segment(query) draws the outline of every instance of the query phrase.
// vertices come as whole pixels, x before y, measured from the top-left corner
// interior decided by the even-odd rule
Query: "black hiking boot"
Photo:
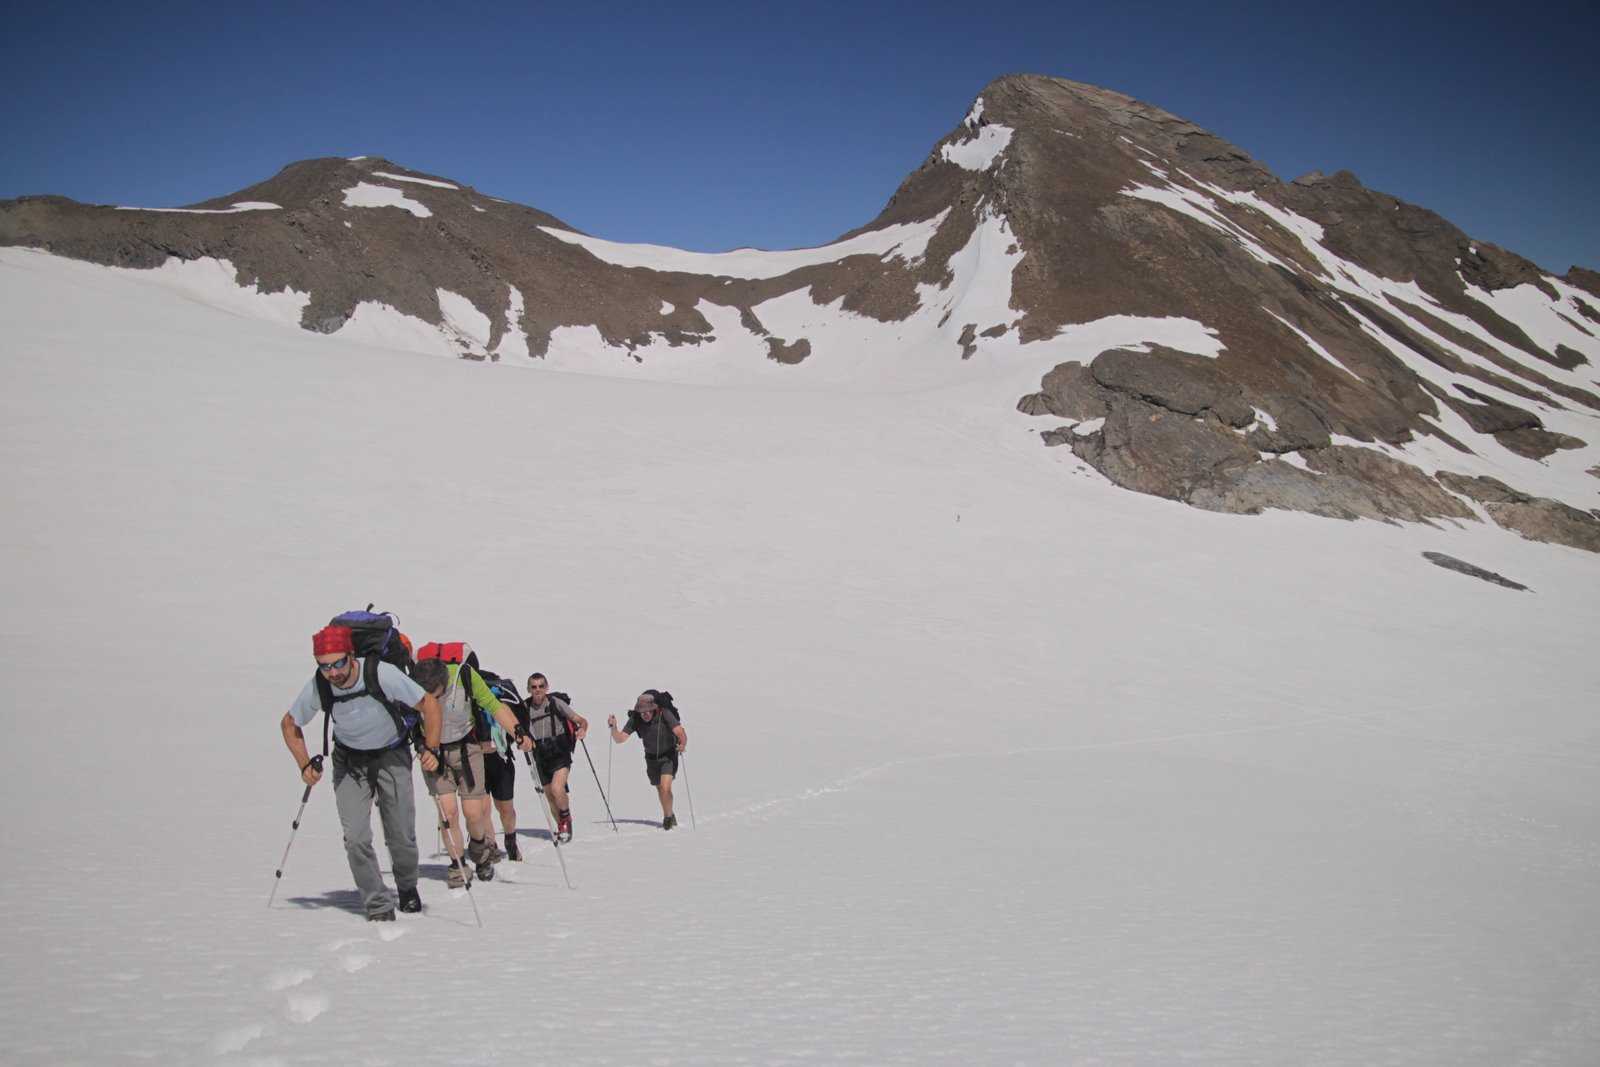
[[[505,836],[505,850],[506,856],[510,861],[517,862],[522,862],[522,857],[515,833],[507,833]]]
[[[366,917],[368,922],[392,922],[396,920],[396,915],[395,911],[392,907],[391,909],[376,913],[369,913]]]
[[[678,824],[675,815],[668,815],[664,817],[662,825],[663,830],[671,830]]]
[[[414,887],[409,889],[399,889],[398,894],[398,911],[406,913],[420,913],[422,909],[422,904],[418,890]]]
[[[492,838],[470,840],[468,852],[468,859],[475,864],[477,877],[483,881],[492,880],[494,875],[493,864],[496,860],[498,851],[493,843]]]

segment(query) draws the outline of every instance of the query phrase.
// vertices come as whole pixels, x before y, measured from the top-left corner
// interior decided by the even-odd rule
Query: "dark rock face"
[[[1452,490],[1479,502],[1498,525],[1511,530],[1530,540],[1549,542],[1600,553],[1600,519],[1593,513],[1583,511],[1552,499],[1534,497],[1516,490],[1500,481],[1486,476],[1473,477],[1442,471],[1438,475],[1439,482]]]
[[[1259,460],[1254,450],[1213,415],[1195,416],[1159,407],[1125,395],[1114,400],[1102,430],[1073,441],[1074,452],[1119,485],[1154,495],[1189,501],[1197,491],[1233,477],[1240,469]]]
[[[1089,366],[1093,377],[1104,389],[1142,399],[1173,412],[1197,416],[1211,414],[1228,426],[1239,428],[1250,425],[1255,419],[1252,407],[1245,402],[1240,388],[1222,375],[1211,360],[1158,347],[1147,353],[1118,350],[1105,351]]]
[[[1422,553],[1423,558],[1443,568],[1455,571],[1503,587],[1526,592],[1528,587],[1497,573],[1479,567],[1442,553],[1429,551]]]

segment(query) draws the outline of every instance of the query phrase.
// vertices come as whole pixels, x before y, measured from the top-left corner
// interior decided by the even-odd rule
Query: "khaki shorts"
[[[478,798],[486,795],[486,778],[483,752],[490,746],[468,741],[465,745],[453,744],[443,747],[444,759],[438,772],[423,771],[423,776],[431,796],[458,794],[464,798]]]

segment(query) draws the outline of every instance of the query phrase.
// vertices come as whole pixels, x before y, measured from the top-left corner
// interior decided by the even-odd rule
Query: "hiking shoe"
[[[508,853],[496,844],[491,844],[489,854],[487,858],[488,862],[495,863],[502,862],[508,858]]]
[[[396,911],[392,908],[381,912],[373,913],[369,913],[366,917],[368,922],[392,922],[396,920]]]
[[[568,811],[562,813],[558,816],[557,827],[557,835],[560,840],[564,842],[571,842],[573,831],[571,813]]]
[[[398,910],[407,913],[418,913],[422,911],[422,904],[418,890],[414,887],[409,889],[399,889],[398,894]]]
[[[678,824],[675,815],[666,815],[663,821],[662,828],[665,830],[671,830]]]
[[[510,861],[517,862],[522,862],[522,857],[518,843],[514,834],[507,834],[505,838],[505,854]]]
[[[491,863],[486,860],[477,864],[476,869],[476,874],[479,879],[486,882],[492,880],[494,876],[494,869]]]
[[[452,889],[462,889],[466,887],[466,876],[464,868],[456,862],[452,862],[447,873],[447,888]]]

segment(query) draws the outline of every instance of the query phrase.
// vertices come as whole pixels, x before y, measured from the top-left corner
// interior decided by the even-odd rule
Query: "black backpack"
[[[387,662],[409,673],[413,664],[410,641],[397,627],[398,618],[390,613],[374,613],[370,603],[366,610],[345,612],[330,620],[329,626],[342,626],[351,630],[356,657],[363,659],[363,687],[346,694],[335,694],[330,681],[321,670],[315,672],[314,681],[324,715],[323,756],[330,752],[331,718],[334,705],[369,694],[375,697],[390,714],[401,740],[394,748],[408,742],[420,744],[420,717],[415,710],[390,700],[379,684],[377,672],[379,662]]]
[[[660,715],[653,723],[645,723],[634,709],[630,708],[627,714],[628,721],[633,727],[633,732],[643,740],[643,731],[647,729],[654,730],[659,740],[659,732],[666,721],[665,714]],[[663,712],[671,711],[678,725],[682,725],[682,716],[675,704],[671,693],[663,689],[645,690],[653,694],[658,710]]]

